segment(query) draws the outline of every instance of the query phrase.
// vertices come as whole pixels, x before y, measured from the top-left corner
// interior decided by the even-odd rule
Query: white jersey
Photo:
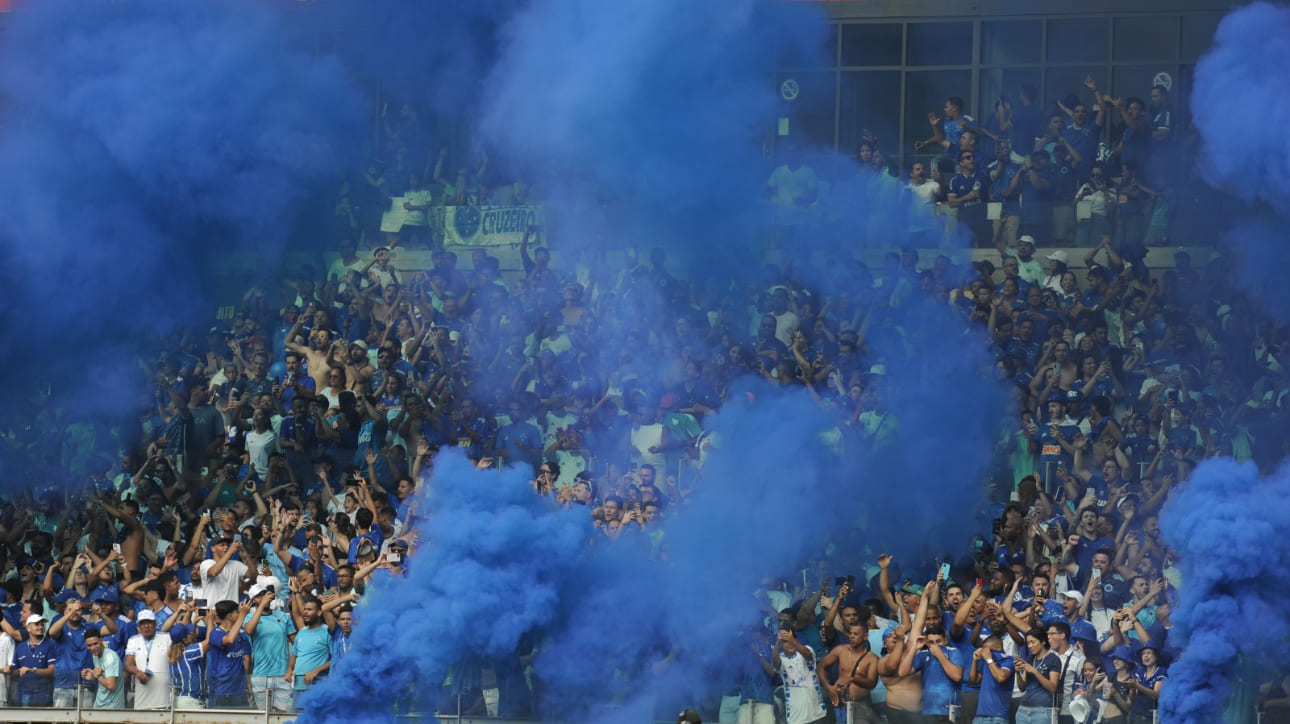
[[[786,714],[787,724],[808,724],[826,716],[823,694],[815,670],[815,656],[809,647],[804,647],[808,655],[796,652],[790,657],[781,652],[780,659],[779,674],[785,685],[786,697]]]

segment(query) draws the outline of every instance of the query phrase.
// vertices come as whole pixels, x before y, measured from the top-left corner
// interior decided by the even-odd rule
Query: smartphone
[[[235,425],[230,425],[227,429],[227,437],[226,435],[227,442],[232,443],[236,440],[238,432],[238,427]]]
[[[113,554],[121,554],[121,547],[120,543],[114,543],[112,546]]]
[[[235,542],[240,544],[242,541],[242,535],[240,534],[235,534],[234,539]]]
[[[940,568],[941,580],[944,582],[948,582],[950,579],[950,563],[946,562],[947,563],[942,563]]]
[[[387,559],[390,563],[397,564],[401,563],[402,557],[401,553],[392,551],[392,552],[387,553]]]
[[[979,577],[975,579],[975,586],[978,588],[984,588],[984,582],[982,578]]]
[[[1092,579],[1095,581],[1100,581],[1101,575],[1101,569],[1093,568],[1092,571]]]

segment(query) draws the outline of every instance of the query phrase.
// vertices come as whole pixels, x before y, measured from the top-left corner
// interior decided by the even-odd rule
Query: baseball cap
[[[1058,250],[1051,253],[1045,257],[1046,259],[1059,262],[1064,264],[1068,263],[1069,259],[1068,253],[1063,250]]]
[[[75,589],[64,589],[55,596],[53,600],[54,604],[65,603],[72,600],[84,600]]]
[[[138,613],[136,620],[136,624],[148,621],[156,622],[156,614],[152,611],[148,609],[144,609]]]
[[[40,623],[47,622],[47,620],[44,616],[37,614],[32,614],[25,620],[24,625],[31,625],[36,623]]]
[[[1082,605],[1084,602],[1084,598],[1083,594],[1077,591],[1069,590],[1061,593],[1060,595],[1066,598],[1069,598],[1076,601],[1077,603]]]
[[[91,593],[91,600],[94,602],[106,602],[115,603],[119,601],[119,595],[117,591],[114,587],[103,587]]]
[[[365,340],[359,339],[348,344],[352,347],[357,347],[365,351],[369,350],[369,347]]]
[[[1018,245],[1025,243],[1025,244],[1029,244],[1033,247],[1036,243],[1034,238],[1030,235],[1021,235],[1017,240]]]
[[[254,600],[258,596],[266,592],[268,588],[258,583],[250,587],[247,594],[249,599]]]

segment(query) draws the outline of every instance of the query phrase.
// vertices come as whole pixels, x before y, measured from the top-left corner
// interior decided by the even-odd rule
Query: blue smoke
[[[586,546],[591,531],[586,509],[552,510],[527,487],[531,471],[477,472],[451,453],[439,458],[424,508],[432,512],[407,581],[375,590],[362,607],[351,654],[307,700],[307,721],[389,721],[387,703],[432,708],[442,681],[531,648],[542,711],[599,721],[635,720],[641,712],[687,703],[731,681],[729,649],[740,634],[759,631],[763,609],[750,594],[766,575],[790,577],[832,545],[831,568],[854,573],[879,549],[911,557],[925,543],[907,530],[929,510],[954,511],[930,523],[932,544],[964,545],[995,426],[1005,407],[982,336],[965,332],[947,305],[880,299],[850,259],[857,248],[848,222],[871,217],[868,237],[893,242],[904,236],[903,205],[894,188],[836,204],[853,214],[783,252],[789,263],[771,273],[757,267],[766,228],[760,190],[772,167],[763,158],[761,130],[780,109],[769,79],[778,65],[812,65],[827,28],[818,8],[797,4],[547,1],[526,4],[378,3],[324,5],[319,22],[354,16],[334,60],[292,50],[284,27],[267,8],[244,4],[46,3],[15,16],[0,63],[0,88],[13,110],[0,151],[5,168],[25,169],[0,181],[9,227],[1,241],[11,257],[7,317],[22,312],[3,353],[12,370],[35,371],[19,353],[84,338],[101,351],[92,379],[131,380],[133,339],[199,319],[208,303],[199,267],[223,251],[257,249],[271,259],[294,230],[308,193],[350,159],[364,103],[347,78],[394,74],[412,99],[475,119],[479,146],[488,146],[546,184],[553,213],[564,211],[570,247],[643,243],[697,263],[698,275],[737,292],[796,276],[823,294],[856,293],[876,308],[866,358],[887,368],[870,385],[892,411],[889,443],[873,445],[798,388],[746,381],[731,391],[732,403],[711,421],[714,444],[695,498],[668,521],[660,541],[642,536]],[[650,315],[675,300],[646,298],[640,310],[621,304],[615,331],[657,323]],[[135,400],[134,387],[93,395],[106,414]],[[610,671],[616,676],[610,701],[587,691],[587,681]],[[43,370],[81,380],[84,356]],[[604,380],[618,359],[608,353],[593,372]],[[892,269],[885,288],[919,282]],[[60,401],[84,394],[85,385],[68,385]],[[105,276],[101,270],[125,266],[129,275]],[[50,300],[48,279],[65,279]]]
[[[979,478],[1006,405],[981,334],[968,332],[946,304],[884,300],[847,260],[856,251],[854,223],[864,219],[875,238],[890,242],[904,238],[905,203],[891,186],[838,201],[844,220],[822,228],[776,272],[756,268],[768,225],[760,191],[772,167],[763,160],[758,131],[780,111],[769,77],[786,58],[812,56],[827,37],[818,8],[746,2],[716,5],[643,1],[608,4],[580,0],[529,3],[490,29],[480,13],[434,4],[398,16],[405,28],[471,28],[471,33],[435,32],[447,47],[409,49],[405,60],[372,60],[400,43],[367,39],[341,51],[355,67],[424,68],[415,88],[443,83],[480,89],[475,142],[533,172],[553,217],[563,218],[560,247],[658,245],[673,259],[690,260],[693,276],[739,292],[792,275],[822,294],[853,293],[875,306],[867,359],[886,368],[869,386],[891,412],[881,445],[866,442],[841,409],[818,406],[802,389],[746,380],[732,388],[726,408],[705,423],[714,440],[693,500],[669,513],[660,538],[639,534],[588,546],[587,510],[547,511],[526,484],[532,471],[475,472],[451,453],[438,459],[427,503],[431,513],[409,578],[369,597],[359,611],[354,644],[329,681],[307,696],[301,721],[391,721],[390,696],[402,711],[434,708],[443,681],[484,665],[513,670],[517,653],[535,653],[530,672],[542,714],[580,721],[638,721],[652,712],[672,712],[723,689],[754,665],[746,644],[761,631],[762,605],[751,594],[767,575],[795,578],[803,563],[830,550],[833,571],[861,573],[878,551],[889,550],[910,560],[927,544],[963,547],[975,530],[971,512],[983,496]],[[606,323],[616,330],[653,329],[672,300],[647,296],[639,309],[623,304]],[[619,360],[619,336],[589,376],[606,380]],[[929,534],[911,537],[908,525],[934,509],[955,512],[928,520]],[[918,286],[918,279],[887,269],[886,296],[899,284]],[[594,213],[585,213],[587,186],[597,193]],[[470,75],[476,61],[492,58],[486,74]],[[429,51],[439,60],[417,66]]]
[[[1283,534],[1287,522],[1284,501],[1290,481],[1285,464],[1261,480],[1255,466],[1218,458],[1200,465],[1187,483],[1172,493],[1160,519],[1161,529],[1177,552],[1183,583],[1172,618],[1171,645],[1183,647],[1160,699],[1161,719],[1186,724],[1218,721],[1244,666],[1264,666],[1284,659],[1288,609],[1280,592],[1286,589]],[[1234,220],[1224,239],[1232,254],[1236,281],[1262,314],[1286,322],[1289,299],[1283,279],[1275,275],[1290,259],[1282,237],[1290,212],[1290,197],[1281,181],[1290,168],[1290,147],[1270,119],[1290,110],[1283,77],[1275,71],[1290,61],[1290,9],[1259,2],[1232,12],[1221,22],[1211,50],[1197,65],[1191,107],[1204,144],[1201,168],[1212,185],[1248,205]],[[1258,113],[1233,112],[1239,108],[1260,108]]]
[[[362,609],[362,625],[355,629],[351,653],[334,666],[329,684],[311,689],[308,707],[327,712],[329,721],[377,722],[393,720],[389,700],[434,702],[433,694],[457,664],[474,657],[502,658],[513,655],[523,635],[558,619],[564,602],[572,598],[575,572],[591,528],[586,509],[560,510],[534,494],[527,469],[478,470],[455,451],[438,457],[427,502],[430,521],[423,529],[420,549],[404,582],[373,588]]]
[[[142,342],[186,324],[211,319],[214,304],[203,268],[226,253],[256,250],[269,265],[297,226],[306,197],[343,167],[360,117],[358,97],[336,63],[290,47],[277,15],[256,2],[175,3],[152,0],[74,2],[57,0],[19,5],[9,19],[0,53],[0,96],[6,100],[0,146],[0,245],[7,260],[0,278],[7,290],[0,311],[7,322],[0,363],[12,377],[53,393],[46,407],[64,407],[109,429],[131,415],[144,387],[135,357]],[[99,454],[114,457],[131,439],[100,440]],[[30,415],[20,398],[3,402],[6,416]],[[52,481],[68,471],[45,469]]]
[[[379,587],[365,600],[348,656],[335,665],[328,683],[309,692],[301,721],[392,722],[391,695],[401,711],[425,711],[435,704],[440,682],[473,664],[512,668],[516,657],[538,641],[532,672],[544,714],[579,721],[629,722],[706,698],[756,664],[746,653],[766,611],[752,593],[768,571],[790,571],[831,543],[855,544],[840,537],[867,507],[880,517],[887,504],[867,500],[890,489],[892,467],[857,469],[858,458],[831,453],[824,435],[837,421],[808,398],[757,384],[738,390],[711,423],[713,445],[692,501],[672,514],[662,532],[631,532],[616,540],[587,545],[593,533],[585,506],[558,509],[532,493],[528,469],[475,470],[453,450],[437,458],[419,552],[406,579]],[[895,542],[906,520],[871,524],[867,539]],[[859,566],[858,551],[847,550],[838,559]],[[925,492],[916,484],[906,497],[919,502]]]
[[[1290,652],[1290,606],[1283,593],[1290,585],[1283,534],[1290,522],[1290,511],[1284,502],[1290,493],[1290,468],[1284,466],[1263,479],[1253,464],[1217,458],[1199,466],[1188,481],[1172,494],[1159,520],[1170,546],[1178,551],[1178,565],[1184,581],[1172,619],[1171,644],[1182,643],[1182,656],[1170,666],[1168,686],[1163,687],[1160,703],[1162,720],[1184,724],[1198,724],[1219,721],[1242,661],[1272,668]]]
[[[1204,140],[1204,159],[1200,166],[1210,184],[1250,205],[1247,216],[1224,236],[1234,258],[1238,278],[1264,314],[1283,322],[1289,319],[1290,295],[1274,271],[1290,263],[1290,251],[1282,240],[1286,219],[1290,219],[1290,195],[1282,181],[1290,171],[1290,146],[1274,119],[1290,114],[1290,99],[1281,69],[1290,63],[1290,8],[1259,2],[1233,11],[1221,21],[1211,50],[1197,63],[1191,105],[1195,125]],[[1259,109],[1255,112],[1236,112],[1237,109]]]

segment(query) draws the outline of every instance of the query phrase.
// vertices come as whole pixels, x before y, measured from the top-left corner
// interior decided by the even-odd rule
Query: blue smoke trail
[[[1218,721],[1243,663],[1259,665],[1285,658],[1287,608],[1280,592],[1286,589],[1283,532],[1287,519],[1283,500],[1290,482],[1285,465],[1261,480],[1253,465],[1240,465],[1230,460],[1211,460],[1197,468],[1188,482],[1172,494],[1159,522],[1169,542],[1178,550],[1183,581],[1178,606],[1172,616],[1171,646],[1182,646],[1181,658],[1172,666],[1159,703],[1162,719],[1185,724]],[[1290,62],[1290,9],[1260,2],[1235,10],[1221,21],[1212,49],[1197,65],[1191,107],[1205,146],[1202,168],[1210,184],[1248,204],[1224,237],[1233,257],[1237,280],[1262,313],[1284,323],[1290,298],[1276,271],[1290,261],[1281,233],[1290,214],[1290,196],[1281,182],[1290,166],[1290,146],[1269,119],[1290,110],[1284,79],[1276,70]],[[1238,113],[1233,109],[1258,107],[1260,113]]]
[[[1290,467],[1284,466],[1262,479],[1253,463],[1240,464],[1228,459],[1214,459],[1199,466],[1188,481],[1172,494],[1159,520],[1170,546],[1176,549],[1184,582],[1172,620],[1171,645],[1182,643],[1182,656],[1170,666],[1168,686],[1163,687],[1160,703],[1162,721],[1196,724],[1219,721],[1241,661],[1270,666],[1290,653],[1290,606],[1282,593],[1290,586],[1283,534],[1290,522],[1290,510],[1283,504],[1290,491]]]
[[[478,470],[455,451],[438,457],[426,513],[430,518],[406,581],[374,588],[362,607],[362,626],[355,629],[352,653],[337,664],[330,678],[338,685],[317,687],[310,692],[309,707],[328,712],[330,721],[376,722],[393,720],[389,705],[392,695],[406,703],[437,689],[454,665],[469,657],[504,657],[513,655],[523,635],[558,618],[562,603],[571,598],[572,574],[585,548],[591,521],[586,509],[562,510],[534,494],[527,469]]]
[[[353,648],[328,681],[306,696],[301,721],[391,721],[388,697],[423,711],[433,706],[439,682],[472,666],[513,660],[517,650],[539,640],[532,671],[543,714],[579,721],[636,721],[653,711],[676,710],[731,682],[731,642],[760,624],[761,604],[750,594],[767,574],[784,575],[833,543],[837,570],[862,572],[864,544],[910,556],[926,544],[894,510],[918,516],[935,509],[958,512],[929,522],[931,540],[960,547],[974,529],[969,512],[982,496],[978,479],[1005,404],[981,336],[967,333],[946,304],[880,304],[868,346],[870,358],[887,369],[872,382],[891,410],[891,444],[869,445],[804,393],[747,381],[733,388],[726,408],[706,423],[715,442],[693,500],[666,521],[660,557],[643,535],[587,546],[586,510],[546,511],[527,485],[531,471],[477,472],[451,454],[438,460],[427,504],[432,513],[408,579],[369,596],[360,610]],[[547,170],[536,181],[549,186],[547,205],[572,220],[561,236],[573,247],[607,235],[615,246],[638,241],[665,248],[670,257],[696,261],[697,276],[737,290],[768,282],[756,265],[767,215],[758,200],[769,169],[760,153],[757,131],[779,110],[769,79],[786,58],[814,56],[827,36],[818,8],[744,2],[716,5],[636,0],[609,5],[585,0],[544,0],[491,18],[447,4],[428,4],[387,17],[385,3],[360,28],[438,28],[442,46],[412,47],[397,59],[379,57],[403,44],[367,36],[341,52],[356,69],[420,68],[424,75],[407,87],[480,87],[477,128],[483,143],[524,167]],[[822,293],[873,294],[843,268],[814,268],[804,256],[790,270]],[[811,239],[818,257],[848,258],[855,252],[854,235],[843,222]],[[891,187],[847,202],[857,218],[905,206]],[[577,188],[590,184],[603,195],[604,216],[581,215]],[[904,214],[885,214],[871,236],[885,241],[904,238]],[[622,309],[616,324],[648,326],[648,314]],[[618,358],[614,348],[596,372],[605,380]],[[917,283],[912,276],[891,274],[886,289]]]
[[[35,386],[49,380],[53,397],[43,404],[70,409],[109,428],[122,422],[144,390],[133,354],[140,351],[139,341],[211,317],[212,304],[203,270],[207,262],[230,252],[254,250],[273,260],[295,226],[307,195],[343,167],[360,118],[358,97],[337,64],[285,45],[288,35],[275,14],[256,2],[174,3],[152,0],[74,2],[57,0],[17,5],[0,48],[0,94],[6,101],[0,149],[0,245],[7,260],[0,278],[7,290],[0,311],[7,322],[0,363],[12,377]],[[98,453],[113,457],[133,440],[100,438]],[[27,414],[19,400],[5,400],[3,411],[10,417]]]
[[[1290,294],[1275,272],[1290,262],[1290,251],[1282,241],[1285,220],[1290,219],[1290,195],[1282,181],[1290,171],[1290,147],[1274,120],[1290,112],[1290,98],[1281,69],[1290,63],[1290,9],[1261,1],[1231,12],[1220,24],[1211,50],[1197,64],[1191,105],[1194,122],[1204,141],[1204,160],[1200,166],[1210,184],[1252,206],[1248,214],[1224,238],[1234,257],[1237,275],[1264,314],[1283,322],[1290,318]],[[1235,112],[1256,107],[1259,112]]]

